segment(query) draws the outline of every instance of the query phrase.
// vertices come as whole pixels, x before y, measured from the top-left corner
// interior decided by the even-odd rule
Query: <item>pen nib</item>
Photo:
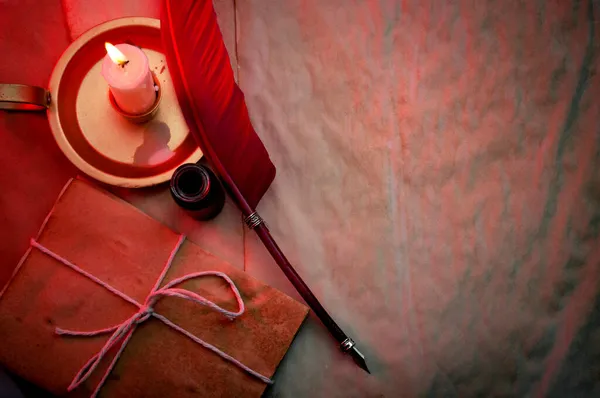
[[[356,364],[368,373],[371,374],[370,369],[369,371],[364,355],[355,347],[357,346],[352,346],[347,352],[351,355]]]

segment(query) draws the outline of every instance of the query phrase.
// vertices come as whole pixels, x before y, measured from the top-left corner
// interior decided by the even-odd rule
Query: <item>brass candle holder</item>
[[[195,163],[203,156],[188,128],[180,108],[163,52],[159,19],[131,17],[113,20],[99,25],[82,34],[66,49],[54,68],[48,88],[11,84],[0,84],[0,109],[11,111],[46,111],[51,131],[58,146],[69,160],[84,173],[93,178],[108,184],[132,188],[158,184],[169,180],[179,165],[187,163]],[[101,73],[101,64],[106,52],[104,45],[106,41],[117,43],[134,43],[142,49],[148,58],[153,80],[158,89],[154,105],[142,114],[128,114],[118,107]]]

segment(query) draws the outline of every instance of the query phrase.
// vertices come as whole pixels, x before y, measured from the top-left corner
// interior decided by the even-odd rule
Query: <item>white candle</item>
[[[107,54],[103,60],[102,69],[102,73],[109,86],[115,100],[120,109],[126,113],[133,114],[142,114],[152,107],[156,99],[156,94],[153,79],[149,67],[148,57],[138,47],[127,44],[120,44],[116,46],[106,43]]]

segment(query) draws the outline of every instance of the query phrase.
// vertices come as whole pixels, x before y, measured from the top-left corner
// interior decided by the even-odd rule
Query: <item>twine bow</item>
[[[238,289],[230,277],[220,271],[208,271],[192,273],[171,281],[161,288],[159,288],[168,271],[174,258],[185,239],[185,236],[181,236],[171,253],[161,274],[150,293],[142,304],[112,286],[89,273],[32,239],[30,246],[34,247],[137,307],[138,311],[122,323],[103,329],[88,331],[78,331],[56,328],[55,332],[60,335],[89,337],[104,334],[113,333],[102,348],[86,362],[76,375],[69,386],[67,391],[71,391],[86,381],[98,366],[104,357],[112,348],[121,343],[118,351],[93,393],[92,397],[96,396],[105,382],[138,325],[153,317],[163,322],[163,323],[244,370],[253,376],[268,384],[272,384],[272,380],[248,367],[229,355],[185,330],[162,315],[154,312],[154,306],[161,297],[179,297],[208,307],[224,315],[232,320],[244,313],[245,306]],[[185,281],[204,276],[216,276],[225,280],[236,298],[238,306],[238,310],[234,312],[225,309],[202,296],[188,290],[175,287]]]

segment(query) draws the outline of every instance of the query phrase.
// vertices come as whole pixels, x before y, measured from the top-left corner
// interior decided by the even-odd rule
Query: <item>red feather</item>
[[[189,127],[196,138],[200,146],[246,217],[252,214],[256,205],[274,178],[275,169],[265,148],[252,127],[242,93],[235,82],[211,0],[163,0],[163,14],[161,20],[161,28],[166,56],[180,105]],[[258,216],[259,223],[249,223],[286,276],[344,350],[351,355],[364,370],[369,371],[364,357],[353,342],[335,322],[294,269],[274,240],[264,222]]]
[[[161,19],[161,29],[165,54],[180,106],[191,132],[209,161],[217,171],[226,187],[246,215],[250,214],[275,178],[275,168],[270,159],[267,151],[251,124],[243,94],[235,82],[228,55],[217,21],[211,0],[164,0]]]

